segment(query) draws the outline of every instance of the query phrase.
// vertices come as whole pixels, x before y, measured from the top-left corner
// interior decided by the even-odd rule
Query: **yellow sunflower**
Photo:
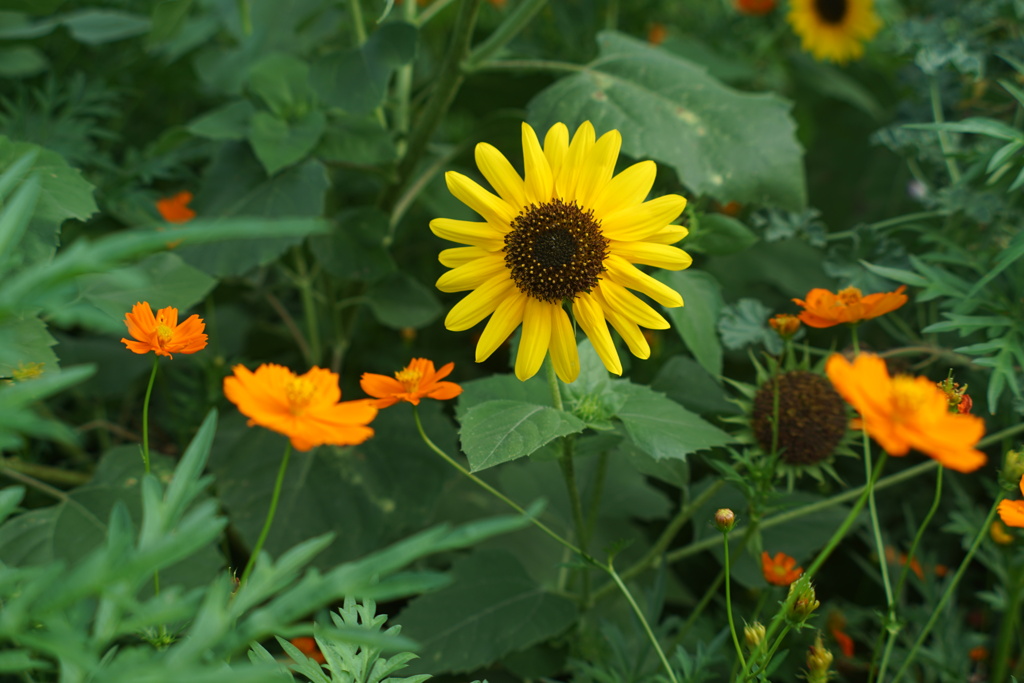
[[[429,226],[438,237],[468,246],[443,250],[438,260],[449,269],[435,285],[443,292],[471,291],[451,309],[444,323],[450,331],[465,331],[490,316],[476,347],[476,362],[486,360],[521,324],[523,329],[514,371],[521,381],[534,376],[550,350],[555,372],[565,383],[574,381],[579,372],[575,333],[565,307],[571,306],[573,317],[592,342],[606,369],[617,375],[623,370],[608,328],[610,322],[636,357],[648,358],[651,350],[639,327],[666,329],[670,323],[629,289],[639,291],[665,307],[683,306],[680,294],[634,266],[639,263],[679,271],[693,262],[687,253],[671,245],[687,235],[687,228],[671,224],[685,208],[686,199],[675,194],[645,201],[655,179],[656,163],[644,160],[613,176],[622,135],[613,129],[596,140],[594,126],[585,121],[570,140],[566,125],[559,123],[549,129],[542,147],[534,130],[524,122],[522,129],[525,172],[522,178],[497,148],[482,142],[475,149],[478,168],[497,194],[491,193],[463,174],[447,172],[446,183],[453,195],[485,219],[479,222],[437,218]]]
[[[801,39],[802,48],[819,61],[830,61],[843,64],[850,60],[862,57],[864,50],[863,44],[872,39],[883,25],[874,9],[873,0],[790,0],[791,6],[787,19]]]

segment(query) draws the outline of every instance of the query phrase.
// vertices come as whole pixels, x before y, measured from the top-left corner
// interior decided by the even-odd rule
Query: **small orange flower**
[[[796,559],[778,551],[773,559],[766,550],[761,555],[763,575],[766,581],[772,585],[783,586],[789,585],[798,579],[803,574],[803,568],[795,567]]]
[[[984,646],[975,646],[969,652],[969,658],[975,662],[980,662],[989,658],[989,650]]]
[[[999,515],[1003,523],[1008,526],[1013,527],[1024,528],[1024,501],[1014,501],[1004,500],[999,503],[998,510]],[[1020,481],[1020,489],[1023,496],[1024,494],[1024,476]]]
[[[769,324],[779,335],[785,339],[791,338],[798,331],[801,324],[800,318],[790,314],[781,313],[774,316],[769,320]]]
[[[759,16],[764,15],[770,12],[775,8],[776,0],[735,0],[735,6],[738,11],[744,14]]]
[[[907,565],[908,556],[902,552],[897,553],[896,549],[892,546],[885,546],[885,557],[888,563],[903,566]],[[915,558],[910,560],[910,569],[916,575],[919,580],[924,580],[924,571],[919,561]]]
[[[984,421],[978,416],[948,413],[948,397],[928,378],[899,375],[891,378],[883,359],[871,354],[859,354],[852,364],[839,354],[833,354],[826,363],[826,372],[838,393],[860,413],[862,427],[892,456],[904,456],[912,447],[939,461],[943,466],[962,472],[973,472],[986,462],[986,455],[975,448],[985,429]]]
[[[461,385],[448,381],[439,381],[452,372],[455,363],[448,363],[435,372],[433,361],[421,358],[413,358],[406,367],[395,373],[394,378],[379,374],[365,373],[361,376],[360,384],[364,392],[376,399],[368,401],[380,408],[389,407],[401,401],[406,401],[417,406],[422,398],[430,398],[438,400],[447,400],[457,397],[462,391]]]
[[[137,354],[145,354],[153,350],[157,355],[173,358],[172,353],[191,354],[201,350],[207,346],[207,336],[204,332],[205,324],[195,313],[179,325],[177,321],[178,317],[178,309],[171,307],[160,309],[155,317],[148,302],[136,302],[131,312],[127,313],[124,321],[133,340],[122,338],[121,341],[132,351]]]
[[[305,655],[319,664],[324,664],[326,660],[315,639],[307,636],[292,638],[289,642]]]
[[[187,206],[193,200],[193,194],[188,191],[181,191],[175,195],[157,200],[156,207],[158,211],[165,221],[172,223],[185,223],[190,221],[195,218],[196,212]]]
[[[994,520],[990,526],[989,532],[991,537],[994,542],[1000,545],[1009,545],[1015,540],[1014,536],[1009,532],[1004,524],[998,520]]]
[[[901,285],[895,292],[877,293],[863,296],[860,290],[854,287],[844,289],[835,294],[825,289],[816,288],[807,293],[806,300],[792,299],[805,310],[799,315],[801,321],[813,328],[827,328],[843,323],[855,323],[877,317],[897,309],[907,302],[907,296],[903,293],[907,286]]]
[[[274,364],[263,364],[253,372],[241,365],[234,366],[234,375],[224,378],[223,388],[225,395],[249,420],[249,426],[258,425],[289,437],[294,448],[300,451],[306,451],[323,444],[342,446],[363,443],[375,433],[368,425],[376,416],[378,409],[366,400],[340,402],[339,376],[329,370],[315,367],[302,375],[297,375],[285,367]]]
[[[648,29],[647,40],[650,44],[657,46],[663,43],[668,34],[666,27],[660,23],[652,23]]]

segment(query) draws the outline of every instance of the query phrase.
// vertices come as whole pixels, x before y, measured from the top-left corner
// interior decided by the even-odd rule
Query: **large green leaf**
[[[682,308],[665,308],[664,311],[698,362],[714,377],[722,374],[723,352],[717,333],[717,322],[724,303],[720,286],[713,276],[703,271],[660,271],[654,276],[680,293],[685,301]]]
[[[18,368],[41,362],[44,373],[59,368],[56,356],[51,348],[57,342],[47,330],[46,324],[37,317],[27,317],[22,319],[8,320],[0,324],[0,376],[10,377]]]
[[[684,459],[687,454],[701,450],[732,443],[732,437],[665,396],[645,386],[632,384],[625,380],[620,380],[615,383],[616,390],[626,397],[625,406],[619,410],[617,417],[621,420],[628,436],[636,446],[656,459]]]
[[[100,45],[148,33],[152,25],[150,18],[143,15],[104,9],[87,9],[65,15],[61,22],[67,27],[73,38],[89,45]]]
[[[374,283],[367,293],[368,304],[374,315],[381,324],[396,329],[424,327],[435,320],[442,312],[441,306],[433,291],[415,279],[401,272],[393,272]]]
[[[273,175],[282,169],[303,159],[315,148],[326,127],[326,117],[322,111],[314,110],[295,120],[287,120],[263,111],[255,112],[250,121],[248,137],[256,155],[263,165],[268,175]]]
[[[598,37],[600,56],[580,73],[563,78],[539,94],[529,105],[529,119],[542,130],[559,121],[574,126],[589,119],[601,133],[612,128],[622,131],[624,152],[636,158],[651,158],[673,166],[681,180],[696,193],[710,195],[720,200],[799,209],[807,203],[801,147],[795,136],[796,125],[789,114],[790,103],[773,94],[747,94],[725,86],[694,63],[617,32],[601,32]]]
[[[423,657],[410,663],[410,672],[466,672],[486,666],[509,654],[547,640],[565,631],[574,621],[576,613],[573,603],[566,598],[548,593],[528,576],[514,555],[504,550],[478,551],[456,562],[452,567],[453,584],[445,589],[414,599],[395,620],[402,625],[403,633],[419,642],[423,650]]]
[[[580,432],[585,428],[585,423],[574,415],[551,407],[509,400],[494,400],[475,405],[466,412],[462,419],[460,432],[462,448],[468,458],[472,471],[478,471],[531,454],[556,438]]]

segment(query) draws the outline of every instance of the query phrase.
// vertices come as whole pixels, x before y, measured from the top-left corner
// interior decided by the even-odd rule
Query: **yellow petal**
[[[686,227],[678,225],[669,225],[649,237],[645,241],[659,244],[670,245],[674,244],[687,236],[689,232]]]
[[[450,192],[457,198],[482,217],[503,234],[509,230],[511,221],[518,214],[518,210],[514,208],[499,197],[487,191],[474,181],[462,174],[452,171],[445,173],[446,182]]]
[[[585,209],[591,206],[593,201],[602,195],[613,174],[620,149],[622,140],[621,135],[618,130],[612,130],[599,138],[584,163],[576,193],[578,203]]]
[[[542,150],[535,132],[527,123],[522,124],[522,139],[524,158],[525,182],[525,200],[527,204],[542,204],[552,200],[554,189],[554,181],[548,158]]]
[[[551,336],[551,330],[552,326],[550,308],[557,304],[552,304],[540,301],[531,297],[527,297],[523,321],[523,328],[515,365],[515,373],[518,379],[525,381],[535,375],[540,368],[547,353]]]
[[[483,258],[480,258],[460,266],[443,274],[437,281],[435,286],[442,292],[457,292],[475,289],[497,275],[507,271],[502,254],[491,254]]]
[[[482,333],[477,345],[475,358],[476,362],[481,362],[487,359],[509,336],[522,322],[525,309],[527,296],[520,292],[513,292],[502,301],[492,315]]]
[[[468,294],[451,309],[445,320],[445,327],[452,331],[468,330],[493,312],[514,286],[513,282],[506,273],[501,273]]]
[[[647,359],[650,355],[650,347],[636,323],[616,311],[606,300],[602,301],[601,291],[597,289],[593,292],[601,302],[606,317],[626,343],[631,353],[638,358]]]
[[[621,210],[601,218],[601,228],[604,235],[609,239],[623,241],[636,241],[643,240],[660,231],[677,218],[686,206],[686,199],[677,195],[665,195],[639,205]]]
[[[494,252],[488,250],[480,247],[469,246],[465,247],[450,248],[441,251],[439,255],[439,261],[445,266],[451,268],[455,268],[480,258],[493,254]]]
[[[557,176],[563,164],[568,151],[569,141],[568,128],[562,123],[557,123],[548,130],[545,136],[544,143],[544,153],[548,161],[553,176]]]
[[[576,298],[573,304],[573,315],[591,342],[607,370],[612,373],[618,375],[622,375],[622,366],[606,323],[600,303],[590,294],[583,293]]]
[[[594,198],[591,207],[599,219],[603,217],[630,207],[636,206],[645,201],[652,188],[656,175],[657,167],[655,162],[648,160],[634,164],[612,178],[600,195]]]
[[[560,306],[555,306],[551,308],[552,322],[552,327],[550,345],[551,358],[557,376],[564,382],[571,383],[577,378],[580,368],[574,329],[564,309]]]
[[[688,253],[678,248],[664,244],[659,244],[648,242],[614,242],[609,243],[609,253],[620,256],[631,263],[649,265],[668,270],[680,270],[689,267],[692,263],[692,259]]]
[[[475,156],[478,167],[483,175],[502,199],[513,207],[520,208],[526,205],[526,195],[523,181],[504,155],[491,145],[486,143],[479,143],[475,149]]]
[[[485,249],[492,252],[502,249],[504,245],[504,236],[489,223],[457,220],[445,218],[432,219],[429,225],[432,232],[439,238],[458,243],[471,245]]]
[[[595,132],[593,126],[589,121],[585,121],[579,127],[573,137],[562,165],[555,177],[555,192],[567,203],[577,199],[577,187],[584,168],[584,163],[594,146],[595,142]]]
[[[620,257],[612,254],[604,262],[608,277],[623,286],[644,293],[660,304],[667,307],[676,307],[684,305],[681,295],[673,289],[648,275]]]
[[[608,307],[621,316],[641,326],[653,329],[668,329],[670,326],[667,320],[647,304],[623,287],[609,278],[604,278],[598,288]]]

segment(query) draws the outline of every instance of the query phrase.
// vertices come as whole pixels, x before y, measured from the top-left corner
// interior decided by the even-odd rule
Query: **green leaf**
[[[698,221],[691,222],[691,234],[684,244],[686,250],[713,255],[720,255],[729,254],[745,250],[759,241],[758,235],[740,221],[724,214],[715,213],[701,215]]]
[[[802,55],[795,61],[797,66],[796,73],[797,77],[811,87],[824,95],[847,103],[861,110],[877,121],[883,120],[884,111],[877,99],[866,87],[849,76],[842,70],[834,66],[818,62]]]
[[[368,304],[375,317],[381,324],[396,329],[400,329],[408,327],[421,328],[431,323],[441,314],[442,308],[432,290],[426,287],[412,277],[401,272],[393,272],[374,284],[367,293]]]
[[[8,320],[0,323],[0,376],[11,377],[20,366],[26,366],[33,363],[41,363],[43,372],[52,372],[60,368],[58,360],[51,347],[57,342],[50,334],[45,323],[37,317],[27,317],[23,319]]]
[[[708,194],[719,200],[800,209],[807,203],[801,148],[795,137],[796,126],[789,114],[790,103],[774,95],[744,93],[725,86],[691,62],[624,35],[606,31],[598,34],[600,56],[581,73],[563,78],[539,94],[529,105],[529,119],[543,131],[558,121],[573,126],[590,119],[600,133],[615,127],[623,134],[622,151],[636,158],[651,158],[673,166],[680,180],[696,194]]]
[[[871,272],[876,274],[889,280],[917,287],[923,287],[928,285],[929,281],[925,278],[911,271],[889,267],[880,266],[861,259],[858,262]]]
[[[248,138],[253,147],[255,153],[269,175],[274,175],[278,171],[303,159],[315,148],[326,127],[326,117],[322,111],[314,110],[296,120],[285,120],[263,111],[256,112],[251,116]]]
[[[375,281],[396,270],[395,263],[383,243],[388,228],[388,214],[371,207],[362,207],[345,211],[336,217],[338,226],[328,234],[310,239],[310,249],[319,264],[334,277],[344,281],[365,282]]]
[[[333,118],[316,151],[317,157],[329,162],[366,166],[386,164],[394,162],[398,158],[398,153],[390,133],[376,117],[358,117],[342,114]]]
[[[487,401],[506,400],[543,405],[552,401],[549,385],[543,378],[536,376],[524,382],[520,380],[513,374],[497,374],[461,383],[463,391],[458,398],[456,406],[456,419],[461,423],[466,413],[473,407]]]
[[[309,85],[309,65],[304,61],[287,53],[274,53],[263,58],[250,69],[248,76],[248,86],[251,92],[261,98],[276,118],[287,119],[306,112],[312,97],[312,91]]]
[[[658,271],[654,277],[679,292],[685,301],[682,308],[664,308],[664,312],[699,363],[713,376],[719,376],[722,372],[722,347],[717,335],[717,324],[721,310],[724,304],[719,284],[713,276],[704,271]]]
[[[411,61],[416,53],[417,29],[410,24],[401,22],[387,22],[373,33],[362,47],[332,54],[321,58],[312,64],[310,79],[323,101],[332,107],[337,107],[351,114],[358,115],[368,114],[382,104],[388,80],[396,68]]]
[[[612,380],[589,339],[583,339],[578,345],[578,352],[580,360],[580,374],[572,384],[561,384],[562,393],[570,411],[586,423],[588,427],[600,430],[608,430],[613,428],[612,419],[623,406],[625,399],[612,389]]]
[[[732,350],[737,350],[749,345],[763,344],[770,353],[777,354],[782,351],[782,340],[768,324],[773,311],[756,298],[743,298],[734,305],[726,306],[723,310],[718,326],[724,346]]]
[[[957,122],[906,124],[902,127],[913,129],[930,130],[980,134],[999,139],[1024,141],[1024,132],[996,120],[982,117],[971,117]]]
[[[661,392],[687,409],[700,414],[731,415],[741,413],[740,409],[729,400],[719,380],[710,375],[704,368],[691,358],[682,355],[669,358],[662,366],[650,386],[653,390]]]
[[[47,70],[49,66],[49,61],[43,52],[34,46],[26,45],[18,45],[0,49],[0,77],[7,78],[25,78],[39,74]]]
[[[395,620],[403,626],[403,634],[417,640],[422,647],[423,657],[410,663],[410,672],[465,672],[482,668],[509,654],[555,637],[570,627],[576,616],[575,606],[568,599],[548,593],[528,577],[514,555],[504,551],[477,551],[452,566],[453,585],[435,593],[415,598]]]
[[[153,7],[151,15],[151,30],[146,44],[151,47],[167,42],[173,38],[184,24],[194,0],[162,0]]]
[[[188,131],[194,135],[215,140],[245,140],[249,126],[249,122],[256,110],[248,100],[240,100],[222,106],[204,114],[192,121],[187,127]]]
[[[14,250],[22,240],[36,206],[40,191],[40,181],[37,175],[31,177],[19,186],[10,199],[5,201],[0,212],[0,275],[5,273],[8,260]]]
[[[552,407],[508,400],[496,400],[478,404],[470,408],[462,418],[460,434],[462,447],[469,461],[471,471],[478,471],[531,454],[554,439],[583,431],[585,423],[573,415]]]
[[[731,443],[733,438],[675,402],[645,386],[632,384],[625,380],[618,380],[615,384],[615,390],[626,397],[626,403],[617,416],[622,422],[628,436],[636,446],[656,459],[683,459],[690,453]]]
[[[68,29],[75,40],[90,45],[100,45],[144,34],[150,31],[151,21],[147,16],[113,10],[95,9],[88,9],[64,15],[62,22]]]

